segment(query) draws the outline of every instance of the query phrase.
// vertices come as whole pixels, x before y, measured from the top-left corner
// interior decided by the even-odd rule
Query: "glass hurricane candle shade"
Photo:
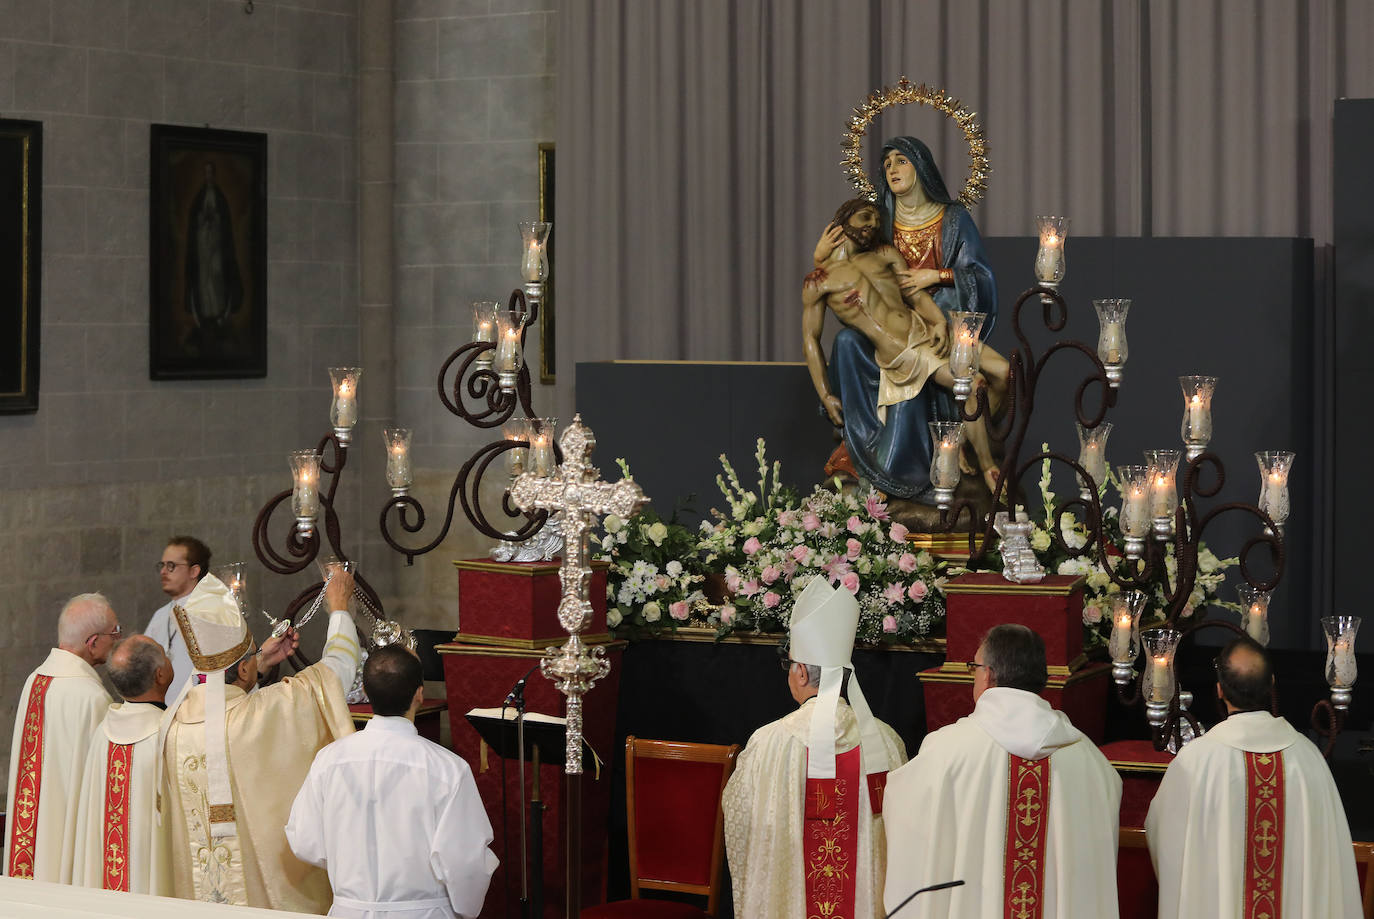
[[[1321,618],[1328,648],[1325,669],[1325,677],[1332,691],[1332,705],[1339,709],[1348,708],[1352,696],[1351,691],[1357,679],[1357,667],[1355,653],[1355,640],[1361,621],[1361,617],[1349,616],[1330,616]]]
[[[933,421],[927,423],[931,434],[933,452],[930,470],[930,481],[935,489],[937,505],[943,508],[949,507],[960,478],[959,458],[965,434],[962,422]]]
[[[1154,523],[1155,535],[1160,538],[1167,538],[1173,531],[1175,513],[1178,507],[1176,481],[1178,464],[1182,454],[1180,450],[1145,450],[1145,457],[1150,468],[1150,513]]]
[[[1139,622],[1148,597],[1141,591],[1124,591],[1111,596],[1111,631],[1108,643],[1108,651],[1113,661],[1113,676],[1117,683],[1124,684],[1130,681],[1131,667],[1139,652],[1140,644]]]
[[[1080,449],[1078,462],[1092,479],[1091,483],[1079,475],[1080,495],[1084,500],[1090,500],[1094,491],[1099,491],[1106,481],[1107,475],[1106,446],[1113,427],[1112,422],[1103,422],[1094,428],[1087,428],[1078,423],[1077,427]]]
[[[1295,454],[1287,451],[1263,451],[1255,454],[1259,468],[1261,479],[1261,486],[1258,508],[1269,516],[1276,526],[1281,529],[1290,513],[1288,486],[1288,480]]]
[[[980,312],[950,311],[949,316],[949,329],[952,337],[949,364],[954,383],[953,391],[956,398],[961,401],[967,398],[971,392],[972,380],[980,366],[982,342],[980,335],[987,314]]]
[[[404,494],[409,488],[413,481],[411,450],[412,433],[410,429],[395,427],[388,427],[383,430],[383,438],[386,450],[386,465],[385,470],[387,482],[394,494]]]
[[[1118,468],[1122,500],[1120,523],[1123,534],[1126,538],[1126,554],[1128,558],[1138,558],[1143,550],[1144,540],[1150,533],[1153,519],[1150,512],[1150,467],[1143,465],[1125,465]]]
[[[1268,615],[1271,596],[1269,591],[1259,589],[1247,584],[1242,584],[1236,587],[1242,608],[1241,617],[1241,628],[1254,640],[1262,646],[1267,646],[1270,638]]]
[[[498,311],[497,316],[497,328],[498,342],[495,357],[495,364],[501,389],[508,392],[514,392],[517,378],[523,362],[522,339],[524,314],[513,311]]]
[[[1150,629],[1140,635],[1146,656],[1145,668],[1142,678],[1141,690],[1147,706],[1147,717],[1152,725],[1162,725],[1176,691],[1175,654],[1183,633],[1172,629]]]
[[[362,368],[354,367],[334,367],[329,369],[333,390],[333,397],[330,409],[330,421],[337,439],[345,447],[351,439],[351,431],[358,419],[358,389]]]
[[[1184,411],[1181,426],[1181,437],[1187,448],[1188,459],[1192,460],[1204,452],[1212,437],[1212,399],[1218,378],[1207,376],[1181,376],[1179,380],[1184,399]]]
[[[507,451],[509,473],[512,479],[526,472],[527,451],[531,440],[531,419],[512,417],[503,427],[503,437],[509,443],[518,444]]]
[[[313,531],[315,519],[319,511],[320,458],[314,450],[303,450],[290,453],[288,459],[293,477],[292,510],[297,519],[297,532],[306,537]]]
[[[231,592],[238,603],[240,613],[243,614],[245,609],[246,579],[245,571],[246,565],[242,562],[230,562],[217,567],[212,572]]]
[[[1055,287],[1062,281],[1066,271],[1065,245],[1070,218],[1054,216],[1037,216],[1036,221],[1039,234],[1039,247],[1034,266],[1036,279],[1042,286]]]
[[[1123,368],[1128,359],[1129,353],[1125,327],[1127,317],[1132,301],[1128,299],[1101,299],[1092,301],[1099,320],[1099,333],[1097,353],[1105,368],[1109,383],[1114,387],[1119,385]]]
[[[544,418],[530,419],[530,445],[528,461],[531,470],[536,476],[546,477],[552,475],[557,466],[554,451],[554,439],[556,431],[557,418]]]
[[[518,223],[522,241],[521,275],[526,282],[539,282],[544,280],[548,275],[547,242],[552,224],[548,222],[528,221]]]
[[[497,314],[501,307],[496,301],[474,301],[472,305],[473,324],[471,342],[497,343]],[[474,361],[483,369],[490,366],[494,359],[494,349],[481,350]]]

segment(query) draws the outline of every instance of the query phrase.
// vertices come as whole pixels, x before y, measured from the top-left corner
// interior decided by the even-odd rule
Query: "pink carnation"
[[[851,571],[843,575],[841,579],[841,584],[844,588],[852,593],[857,594],[860,586],[860,580],[857,573]]]
[[[905,526],[899,523],[894,522],[889,531],[889,538],[894,542],[900,543],[905,541],[909,533],[909,529]]]
[[[792,549],[790,554],[792,558],[799,562],[804,562],[808,556],[810,551],[809,547],[799,544]]]
[[[899,582],[893,582],[884,589],[882,596],[889,604],[894,604],[901,603],[905,595],[905,591],[903,585]]]
[[[846,545],[847,550],[846,555],[848,559],[855,560],[861,555],[863,547],[861,542],[857,539],[853,538],[848,538]]]
[[[898,558],[897,565],[899,570],[905,573],[911,573],[915,571],[917,567],[917,557],[911,553],[904,553]]]
[[[671,617],[680,621],[686,621],[689,615],[689,605],[685,600],[673,603],[669,605],[669,612]]]
[[[774,591],[769,591],[764,594],[763,601],[765,608],[770,609],[776,608],[781,602],[781,596]]]
[[[865,525],[857,515],[852,515],[846,522],[847,529],[851,532],[856,534],[860,534],[864,531]]]
[[[729,625],[733,622],[736,612],[734,605],[724,605],[720,611],[720,620],[723,625]]]
[[[761,544],[757,537],[749,537],[745,542],[743,546],[743,551],[748,555],[752,555],[758,552],[761,548]]]
[[[875,493],[870,492],[865,501],[865,507],[870,516],[877,520],[885,520],[889,518],[887,511],[886,504],[880,500]]]
[[[918,580],[911,584],[907,591],[908,597],[912,600],[918,602],[924,599],[928,591],[926,584],[922,581]]]
[[[777,566],[769,565],[762,570],[761,577],[764,584],[771,584],[775,582],[781,574],[781,570]]]
[[[793,509],[788,509],[780,513],[778,517],[778,523],[782,526],[794,526],[798,523],[797,511]]]
[[[794,575],[798,567],[798,562],[794,559],[790,558],[783,562],[782,569],[783,575],[789,579]]]
[[[814,512],[808,512],[803,516],[802,524],[804,531],[811,532],[817,530],[821,525],[819,518]]]
[[[837,555],[833,556],[822,566],[827,576],[832,580],[837,580],[850,572],[850,567],[849,562]]]
[[[897,623],[895,617],[891,615],[883,617],[882,625],[883,633],[892,634],[897,632]]]

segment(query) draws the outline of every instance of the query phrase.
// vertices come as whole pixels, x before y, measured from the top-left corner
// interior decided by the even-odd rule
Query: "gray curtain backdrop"
[[[578,361],[607,359],[800,360],[799,292],[817,237],[839,203],[853,193],[837,166],[848,115],[869,91],[904,76],[945,88],[979,112],[993,169],[988,195],[973,213],[985,235],[1030,235],[1036,213],[1070,215],[1073,235],[1166,236],[1312,236],[1321,250],[1331,236],[1331,110],[1337,96],[1374,96],[1374,63],[1366,50],[1374,30],[1374,4],[1360,0],[805,0],[564,0],[559,14],[557,283],[561,417],[570,418],[573,394],[567,383]],[[928,108],[890,108],[869,131],[871,175],[882,138],[913,133],[930,142],[952,191],[962,185],[968,163],[959,129]]]

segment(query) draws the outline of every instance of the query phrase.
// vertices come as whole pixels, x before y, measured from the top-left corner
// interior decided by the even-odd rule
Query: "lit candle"
[[[336,419],[336,425],[340,427],[350,427],[356,423],[357,417],[357,404],[354,386],[351,380],[345,379],[340,383],[338,391],[338,401]]]
[[[541,262],[541,246],[536,242],[532,240],[525,244],[521,269],[523,278],[527,281],[536,281],[542,278]]]
[[[1099,355],[1105,363],[1113,364],[1120,363],[1122,358],[1122,344],[1124,332],[1123,325],[1120,321],[1110,320],[1103,323],[1101,330],[1098,349]]]
[[[1105,456],[1099,444],[1095,441],[1088,441],[1084,446],[1080,460],[1080,464],[1095,481],[1102,482],[1105,464]]]
[[[973,376],[975,363],[975,349],[978,339],[972,330],[966,327],[960,327],[950,357],[951,375],[957,379],[965,379]]]
[[[505,328],[497,348],[496,363],[498,370],[512,372],[519,370],[520,362],[520,351],[519,328]]]
[[[1334,674],[1340,685],[1349,686],[1355,682],[1357,674],[1356,661],[1354,653],[1352,640],[1343,637],[1336,640],[1333,645],[1331,651]]]
[[[1174,494],[1174,484],[1171,477],[1161,472],[1156,474],[1151,485],[1151,513],[1154,518],[1168,517],[1172,515],[1171,500]]]
[[[523,474],[525,470],[527,448],[523,446],[515,446],[508,451],[509,473],[513,477]],[[505,434],[505,439],[509,442],[519,443],[527,440],[527,435],[524,431],[508,430]]]
[[[957,484],[959,477],[958,459],[959,451],[959,444],[954,439],[943,439],[938,443],[936,465],[936,483],[942,487],[953,487]]]
[[[406,445],[401,443],[396,443],[388,450],[386,472],[388,483],[391,487],[408,487],[411,483],[410,459]]]
[[[490,319],[484,318],[477,322],[473,340],[476,341],[491,343],[495,341],[495,332],[494,325]]]
[[[1055,232],[1051,231],[1042,238],[1035,264],[1035,269],[1037,281],[1053,283],[1059,281],[1063,275],[1063,241]]]
[[[1139,529],[1145,520],[1148,507],[1148,497],[1144,488],[1137,484],[1130,488],[1127,503],[1126,514],[1128,521],[1126,528],[1130,535],[1143,535],[1143,533],[1130,533]]]
[[[1151,658],[1151,671],[1152,683],[1148,701],[1161,704],[1168,704],[1172,698],[1172,687],[1169,672],[1169,659],[1163,655]]]
[[[1285,503],[1286,477],[1276,471],[1265,476],[1263,494],[1263,508],[1272,518],[1278,513]]]
[[[1200,394],[1195,393],[1190,397],[1188,405],[1188,421],[1193,440],[1201,441],[1210,440],[1210,426],[1207,409]]]
[[[1127,659],[1130,654],[1131,647],[1132,617],[1129,611],[1124,611],[1115,618],[1112,631],[1109,640],[1109,655],[1116,661]]]
[[[548,433],[541,431],[533,440],[531,448],[531,461],[534,468],[534,473],[539,476],[546,476],[550,475],[554,465],[554,458],[551,439]]]
[[[1246,623],[1246,632],[1256,641],[1262,644],[1267,644],[1268,639],[1267,616],[1267,606],[1263,603],[1256,601],[1249,606],[1248,617]]]
[[[297,517],[313,517],[318,514],[319,506],[318,481],[319,473],[319,456],[310,450],[292,452],[289,458],[293,474],[292,510]]]

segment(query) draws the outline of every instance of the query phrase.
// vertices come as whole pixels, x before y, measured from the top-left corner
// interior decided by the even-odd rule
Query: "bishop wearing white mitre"
[[[813,916],[870,919],[881,916],[884,861],[883,828],[883,789],[888,771],[905,761],[905,745],[891,728],[873,717],[852,670],[851,658],[860,610],[850,591],[832,588],[824,577],[817,577],[798,595],[791,621],[788,684],[799,709],[757,730],[749,741],[723,794],[724,830],[734,894],[734,914],[752,919],[793,919]],[[848,672],[848,703],[839,698]]]
[[[1151,804],[1145,827],[1159,885],[1159,919],[1213,919],[1217,916],[1278,919],[1358,919],[1363,913],[1348,823],[1331,772],[1319,751],[1286,721],[1270,714],[1273,673],[1265,651],[1250,638],[1237,638],[1217,656],[1218,694],[1229,714],[1225,720],[1185,746],[1172,761]]]
[[[163,750],[163,820],[169,832],[175,895],[182,898],[324,914],[332,901],[326,872],[298,860],[290,851],[284,831],[292,802],[317,752],[335,739],[354,732],[343,694],[353,680],[359,658],[356,629],[346,609],[354,579],[337,568],[326,589],[331,615],[321,661],[282,681],[251,692],[260,667],[272,667],[294,650],[298,639],[293,631],[267,641],[258,655],[233,593],[219,580],[208,574],[173,611],[196,669],[166,728]]]
[[[73,815],[88,746],[111,701],[94,669],[105,661],[120,631],[115,613],[104,596],[95,593],[76,596],[64,606],[58,621],[58,646],[28,678],[21,694],[11,751],[8,782],[9,806],[4,855],[7,876],[70,883],[75,842]]]
[[[987,633],[973,660],[975,712],[927,736],[916,758],[889,777],[886,806],[888,862],[884,906],[893,911],[915,890],[945,881],[964,880],[964,886],[919,895],[901,910],[901,918],[998,919],[1023,916],[1038,919],[1108,919],[1118,916],[1116,866],[1121,780],[1096,746],[1038,694],[1047,684],[1045,650],[1039,635],[1022,625],[999,625]]]
[[[81,791],[76,807],[73,883],[82,886],[165,896],[171,894],[170,867],[165,833],[157,820],[159,729],[165,709],[165,697],[175,677],[174,665],[159,643],[145,635],[134,635],[120,642],[111,654],[106,668],[111,682],[125,701],[111,705],[93,738],[85,762]]]

